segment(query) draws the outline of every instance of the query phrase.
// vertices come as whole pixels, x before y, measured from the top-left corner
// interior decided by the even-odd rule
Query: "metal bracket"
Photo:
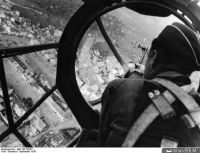
[[[164,120],[167,119],[168,119],[176,115],[176,114],[170,103],[168,101],[163,95],[164,94],[159,94],[161,93],[157,90],[155,90],[153,95],[152,91],[151,93],[150,91],[149,96],[153,103],[160,113],[160,114]]]
[[[181,116],[182,119],[188,127],[188,128],[192,128],[197,126],[200,131],[200,108],[198,104],[192,96],[191,96],[178,86],[175,84],[167,80],[158,78],[157,79],[153,79],[157,82],[165,87],[173,93],[176,97],[182,103],[189,113]]]

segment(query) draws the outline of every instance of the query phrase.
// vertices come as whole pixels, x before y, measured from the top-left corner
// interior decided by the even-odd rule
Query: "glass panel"
[[[82,4],[83,2],[80,0],[66,0],[68,1],[59,0],[53,1],[55,0],[10,0],[15,3],[13,4],[12,5],[13,9],[20,12],[20,17],[21,17],[25,18],[27,22],[25,26],[29,26],[31,23],[35,25],[34,27],[35,29],[31,28],[34,30],[42,29],[43,26],[45,31],[46,26],[47,27],[52,30],[53,28],[50,27],[56,27],[56,29],[58,29],[63,30],[71,16]]]
[[[8,1],[1,1],[1,22],[0,26],[1,36],[1,47],[5,47],[24,46],[28,45],[41,44],[53,42],[58,42],[61,36],[63,30],[68,20],[71,15],[81,4],[81,3],[77,1],[68,2],[68,1],[64,2],[60,0],[55,2],[51,0],[43,1],[32,0],[34,1],[27,0],[12,0],[12,3]],[[63,7],[70,7],[70,9],[64,9]],[[62,11],[66,11],[65,15]],[[65,17],[67,13],[68,18]]]
[[[102,21],[112,41],[115,45],[120,54],[126,62],[136,63],[140,62],[143,56],[144,52],[145,49],[148,48],[153,39],[157,37],[159,33],[163,30],[165,26],[174,22],[183,22],[176,18],[175,16],[171,15],[168,17],[158,17],[143,15],[133,11],[127,8],[123,7],[112,11],[102,16]]]
[[[34,80],[46,91],[45,87],[46,88],[53,87],[51,86],[55,85],[56,74],[57,58],[57,53],[56,49],[49,49],[51,50],[47,50],[39,52],[28,54],[21,56],[21,61],[26,65],[29,72],[35,75],[34,78],[35,78]]]
[[[0,35],[1,35],[0,42],[0,48],[7,48],[19,46],[25,46],[29,44],[29,39],[23,38],[23,37],[21,38],[20,36],[20,40],[18,36],[14,36],[14,35],[7,32],[8,31],[3,31]]]
[[[58,42],[65,26],[67,22],[76,9],[79,8],[82,2],[78,0],[71,0],[65,2],[61,0],[55,1],[49,0],[40,2],[36,0],[31,1],[21,0],[13,0],[12,4],[8,1],[1,2],[1,6],[2,8],[0,12],[2,18],[0,26],[1,33],[0,44],[0,48],[7,48],[19,46],[23,46],[41,44],[53,42]],[[29,109],[55,84],[57,60],[57,53],[55,49],[50,49],[34,53],[10,58],[4,60],[6,75],[9,91],[13,93],[10,96],[14,119],[16,121]],[[64,133],[66,141],[62,141],[58,138],[60,144],[66,145],[77,135],[76,131],[80,132],[80,128],[76,120],[58,91],[56,91],[32,114],[30,115],[29,119],[22,124],[19,129],[24,136],[28,135],[29,140],[32,144],[36,141],[43,135],[47,132],[58,126],[60,127],[57,132],[52,138],[59,132]],[[3,133],[4,126],[0,123],[0,129]],[[60,130],[68,128],[66,133]],[[74,131],[75,133],[68,134],[70,131]],[[4,110],[3,116],[7,117]],[[30,133],[26,130],[31,130]]]
[[[20,56],[11,57],[4,60],[5,70],[7,81],[9,88],[13,90],[13,94],[11,96],[13,100],[14,104],[13,107],[14,113],[17,117],[16,116],[15,120],[21,116],[29,109],[48,91],[55,85],[56,74],[57,54],[56,50],[52,49],[53,50],[48,50],[35,53],[28,54]]]
[[[25,65],[21,66],[23,64],[19,58],[15,57],[15,58],[19,59],[17,61],[13,58],[6,59],[4,60],[4,64],[7,82],[9,90],[12,90],[12,94],[10,94],[11,104],[12,106],[14,119],[15,121],[21,117],[27,110],[31,108],[33,104],[37,102],[41,96],[45,93],[41,88],[35,81],[32,74],[25,69],[24,70],[24,66]]]
[[[0,147],[25,147],[23,145],[17,138],[14,134],[11,134],[5,138],[1,143],[0,141]]]
[[[76,68],[76,70],[77,82],[82,93],[86,101],[90,101],[95,100],[101,97],[103,91],[109,82],[116,78],[124,74],[122,67],[121,66],[113,54],[97,26],[95,22],[89,29],[84,36],[80,45],[79,44],[79,49],[77,53]]]
[[[27,138],[27,139],[33,146],[38,147],[62,147],[66,146],[80,133],[81,129],[75,118],[66,104],[58,91],[55,91],[51,96],[44,101],[44,103],[39,106],[39,108],[30,115],[27,120],[22,123],[18,129],[23,136]]]
[[[131,67],[134,63],[145,62],[145,54],[146,50],[149,46],[152,41],[163,29],[167,25],[172,23],[176,21],[181,22],[179,19],[172,15],[165,18],[149,16],[142,15],[129,9],[125,8],[120,8],[106,14],[101,17],[102,22],[110,38],[118,52],[126,63]],[[109,82],[120,77],[124,75],[124,71],[119,63],[116,59],[107,43],[101,33],[96,23],[93,23],[85,34],[79,46],[77,54],[76,67],[76,77],[80,90],[86,101],[91,101],[100,98],[105,88]],[[142,62],[141,60],[144,58]]]

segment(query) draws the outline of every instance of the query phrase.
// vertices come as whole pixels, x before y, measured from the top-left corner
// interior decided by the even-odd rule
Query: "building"
[[[29,134],[30,136],[34,136],[46,129],[47,125],[48,126],[45,122],[44,123],[42,119],[40,119],[40,117],[34,113],[30,115],[29,118],[31,125],[30,123],[30,127],[29,131],[30,129]]]
[[[0,11],[0,18],[6,18],[6,16],[3,11]]]
[[[8,33],[11,33],[11,28],[8,26],[4,24],[3,26],[4,30]]]
[[[29,34],[26,36],[33,39],[34,38],[33,34]]]
[[[13,28],[14,26],[11,22],[11,20],[7,20],[6,23],[9,28],[10,26],[10,30],[12,26]]]
[[[41,132],[45,129],[47,125],[35,114],[32,116],[31,122],[32,126],[33,126],[40,132]]]
[[[50,59],[50,63],[55,67],[57,64],[57,59]]]
[[[19,11],[15,11],[15,14],[18,16],[20,16],[20,12]]]
[[[0,5],[1,8],[7,10],[7,11],[11,11],[12,7],[13,6],[8,3],[6,3],[2,2]]]
[[[15,22],[15,18],[11,17],[10,20],[11,22]]]
[[[19,105],[15,103],[13,106],[14,111],[17,116],[20,117],[25,113],[25,110],[24,109],[19,107]]]
[[[55,30],[54,33],[54,37],[61,37],[62,33],[63,32],[59,30]]]

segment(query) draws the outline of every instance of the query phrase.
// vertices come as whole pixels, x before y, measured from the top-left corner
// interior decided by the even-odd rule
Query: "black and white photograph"
[[[65,152],[64,148],[83,148],[132,148],[131,152],[137,149],[158,148],[161,153],[200,153],[200,149],[194,149],[200,146],[200,0],[0,0],[0,143],[1,153],[38,153],[37,148],[47,148],[50,152],[51,148],[63,148],[59,152]]]

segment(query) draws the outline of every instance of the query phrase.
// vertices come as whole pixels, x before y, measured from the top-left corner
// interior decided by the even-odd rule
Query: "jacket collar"
[[[190,78],[189,77],[177,72],[171,71],[165,71],[167,72],[162,72],[156,75],[157,78],[161,78],[169,80],[179,85],[183,85],[190,84],[191,82]]]

